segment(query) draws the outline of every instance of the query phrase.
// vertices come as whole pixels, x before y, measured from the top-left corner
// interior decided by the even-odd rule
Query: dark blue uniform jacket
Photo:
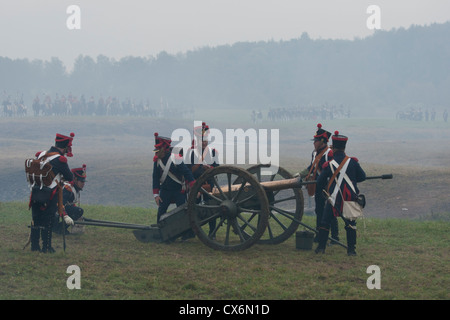
[[[356,183],[361,182],[366,179],[366,175],[364,171],[359,164],[358,159],[354,158],[349,159],[350,162],[347,168],[346,173],[355,188],[355,193],[344,178],[340,187],[341,193],[338,192],[333,210],[335,215],[339,215],[342,211],[342,196],[347,201],[356,201],[359,191]],[[322,172],[319,176],[317,180],[317,189],[321,191],[327,188],[329,179],[333,176],[330,166],[330,160],[324,164]],[[344,152],[336,152],[333,156],[335,161],[339,164],[343,161],[346,156]],[[336,181],[333,181],[330,187],[329,192],[330,196],[332,194],[336,186]],[[336,179],[343,172],[341,170]],[[334,167],[334,172],[336,169]]]
[[[163,169],[158,165],[158,160],[154,161],[153,174],[153,194],[158,194],[160,190],[165,190],[169,191],[180,192],[182,187],[180,184],[175,181],[168,175],[165,180],[161,185],[160,180],[163,173]],[[172,162],[170,166],[170,172],[180,181],[182,181],[183,176],[188,183],[193,183],[194,179],[192,172],[182,161],[179,165]],[[168,153],[162,160],[163,164],[166,165],[172,153]]]

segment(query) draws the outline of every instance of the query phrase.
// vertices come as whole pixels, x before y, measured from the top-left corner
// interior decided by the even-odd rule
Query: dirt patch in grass
[[[88,181],[82,194],[82,203],[93,204],[154,208],[151,182],[153,151],[153,132],[169,135],[176,128],[191,128],[194,120],[175,120],[144,118],[123,118],[107,117],[73,118],[43,118],[0,119],[0,146],[9,150],[0,154],[0,180],[8,182],[0,184],[0,201],[27,201],[29,194],[24,175],[23,166],[25,158],[33,156],[36,151],[48,149],[52,144],[56,133],[75,132],[74,157],[68,160],[71,167],[87,164]],[[357,157],[368,175],[393,174],[394,180],[371,180],[360,184],[360,191],[366,195],[367,201],[365,212],[368,217],[433,218],[450,211],[450,201],[446,194],[450,181],[450,167],[447,160],[450,156],[450,127],[440,122],[424,122],[420,123],[373,119],[339,119],[322,123],[324,127],[332,132],[336,129],[348,136],[347,154]],[[205,119],[212,127],[222,130],[233,128],[277,129],[280,133],[280,165],[293,173],[303,170],[309,163],[313,146],[311,139],[315,131],[317,121],[275,122],[250,123],[247,116],[238,117],[234,115],[220,119]],[[305,206],[310,203],[305,194]]]

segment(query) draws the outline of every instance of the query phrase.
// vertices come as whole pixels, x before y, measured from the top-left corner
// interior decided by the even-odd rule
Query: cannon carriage
[[[193,231],[200,241],[212,249],[226,251],[238,251],[247,249],[255,244],[279,244],[288,239],[301,225],[315,232],[315,229],[301,222],[304,210],[304,200],[301,186],[316,181],[306,182],[294,177],[286,170],[280,167],[277,173],[273,175],[262,175],[261,170],[267,165],[256,165],[246,170],[235,166],[223,165],[208,170],[198,179],[190,190],[185,204],[170,211],[163,215],[157,224],[149,225],[144,225],[88,219],[75,222],[76,224],[133,229],[136,239],[142,242],[171,242],[187,232]]]

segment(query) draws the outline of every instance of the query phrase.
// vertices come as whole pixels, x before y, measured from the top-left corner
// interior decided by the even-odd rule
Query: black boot
[[[328,239],[329,230],[325,228],[321,227],[319,228],[318,241],[319,242],[317,248],[315,249],[315,253],[325,253],[326,244]]]
[[[59,221],[59,214],[55,213],[54,218],[53,216],[52,228],[53,232],[60,234],[62,229],[61,228],[62,222]]]
[[[331,221],[330,229],[331,231],[331,238],[336,239],[334,240],[339,241],[339,235],[338,222],[337,218],[333,218]],[[336,243],[335,241],[331,240],[330,243],[330,245],[335,245]]]
[[[214,219],[209,222],[209,232],[208,237],[213,240],[217,239],[216,238],[215,232],[214,232],[216,228],[216,219]]]
[[[54,247],[53,249],[51,245],[52,239],[52,230],[51,226],[47,226],[47,227],[42,229],[41,231],[41,235],[43,243],[42,252],[45,253],[53,253],[55,252]]]
[[[316,216],[316,230],[320,230],[321,222],[322,222],[323,212],[323,207],[321,208],[318,207],[318,204],[316,200],[316,208],[315,212]],[[319,241],[319,233],[315,233],[315,236],[313,241],[314,243],[318,243]]]
[[[349,225],[345,227],[347,236],[347,252],[348,256],[355,256],[357,255],[355,250],[356,242],[356,226],[353,226]]]
[[[41,251],[40,244],[40,228],[33,225],[31,227],[30,235],[31,251]]]
[[[319,241],[319,233],[316,233],[314,238],[313,241],[314,243],[318,243]]]
[[[62,222],[57,222],[59,223],[54,224],[53,228],[53,232],[57,233],[58,234],[62,234],[63,227]]]

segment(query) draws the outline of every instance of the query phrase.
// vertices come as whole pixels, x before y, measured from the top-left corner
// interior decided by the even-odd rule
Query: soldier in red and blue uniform
[[[192,171],[194,178],[197,179],[208,169],[219,166],[218,159],[218,151],[214,148],[210,148],[208,144],[209,126],[204,122],[202,122],[202,126],[194,127],[194,138],[192,141],[192,146],[188,154],[189,163],[187,163],[188,168]],[[212,239],[215,237],[213,233],[216,227],[216,220],[211,220],[209,223],[209,235]],[[198,198],[198,203],[208,200],[208,196],[202,195]],[[209,189],[213,188],[214,181],[208,181]]]
[[[52,247],[52,229],[54,220],[54,216],[58,209],[58,185],[61,179],[70,182],[73,180],[73,174],[68,165],[66,156],[72,157],[72,143],[74,136],[73,132],[69,136],[56,134],[55,145],[46,151],[36,153],[36,158],[41,157],[45,157],[56,156],[49,162],[52,166],[52,170],[56,176],[54,180],[50,186],[41,188],[37,186],[32,188],[29,207],[32,209],[32,223],[30,236],[31,248],[32,251],[40,251],[46,253],[52,253],[56,251]],[[67,224],[73,225],[73,220],[65,214],[63,217]],[[40,238],[42,238],[42,250],[40,246]]]
[[[156,154],[153,159],[154,163],[153,170],[153,194],[158,207],[157,218],[157,222],[159,222],[162,215],[167,212],[168,207],[171,203],[175,203],[177,207],[180,206],[186,202],[186,193],[185,186],[190,187],[194,184],[195,180],[191,171],[182,161],[181,155],[172,154],[171,140],[170,138],[159,136],[159,134],[155,132],[155,146],[154,144]]]
[[[71,171],[74,177],[72,182],[64,182],[63,191],[63,200],[64,210],[67,215],[74,221],[78,221],[82,219],[84,212],[83,208],[80,207],[80,196],[85,184],[86,180],[86,169],[87,165],[83,164],[82,167],[73,169]],[[62,222],[57,223],[58,222],[59,214],[55,214],[55,218],[57,224],[54,224],[54,231],[61,234],[63,226]],[[78,226],[73,226],[72,231],[74,228],[76,232],[82,232],[84,226],[80,226],[76,225]],[[66,229],[64,232],[68,233],[67,229],[70,225],[66,225]]]
[[[324,253],[328,237],[331,220],[335,217],[341,216],[344,221],[347,238],[347,255],[356,255],[355,247],[356,245],[356,220],[350,220],[346,219],[342,216],[343,200],[350,201],[357,201],[359,193],[357,183],[365,180],[367,176],[361,167],[357,158],[351,157],[345,172],[339,170],[338,177],[341,174],[346,174],[355,190],[354,192],[347,180],[343,179],[340,186],[340,191],[335,198],[334,205],[327,201],[325,205],[323,216],[319,229],[319,244],[315,251],[317,253]],[[333,173],[346,157],[345,150],[348,137],[341,135],[336,131],[332,138],[333,157],[335,162],[329,161],[324,164],[323,169],[317,180],[317,186],[318,190],[326,190],[329,183],[329,179],[333,177]],[[336,185],[336,179],[333,179],[328,190],[328,194],[332,195],[335,191]]]
[[[218,159],[218,151],[214,148],[210,148],[208,144],[209,126],[204,122],[202,122],[202,126],[196,127],[194,129],[194,138],[192,141],[192,146],[189,152],[188,160],[190,157],[190,161],[187,165],[193,173],[195,179],[201,176],[206,170],[210,168],[219,166]]]
[[[328,145],[331,134],[332,133],[322,128],[322,124],[320,122],[317,126],[317,131],[313,138],[314,150],[312,153],[311,162],[309,166],[299,175],[307,181],[312,181],[316,180],[322,171],[323,165],[327,162],[333,160],[333,151]],[[314,196],[316,219],[316,229],[318,230],[323,216],[323,212],[326,200],[322,191],[314,184],[310,184],[306,186],[309,196]],[[334,240],[339,240],[338,223],[336,218],[331,220],[331,235]],[[313,242],[318,242],[318,238],[317,234]]]

